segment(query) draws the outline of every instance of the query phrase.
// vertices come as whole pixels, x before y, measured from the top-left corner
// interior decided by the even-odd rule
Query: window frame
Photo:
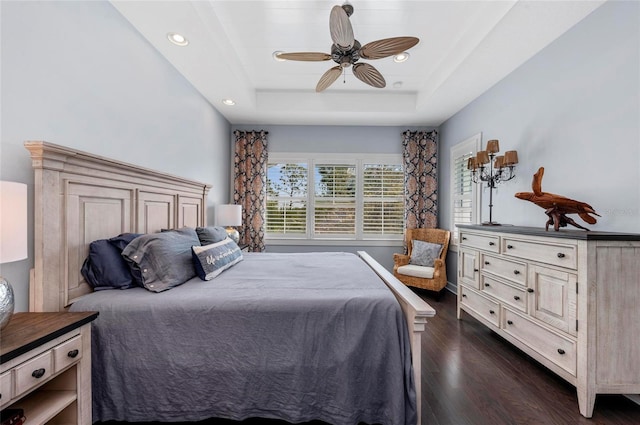
[[[450,190],[451,196],[450,209],[450,228],[451,234],[450,245],[453,251],[457,251],[457,247],[459,243],[456,223],[455,219],[456,201],[463,198],[454,193],[456,178],[455,162],[460,157],[468,154],[475,155],[481,149],[482,143],[482,133],[478,133],[454,145],[450,149],[450,164],[449,168],[450,176]],[[481,211],[481,191],[476,183],[472,183],[472,192],[470,197],[472,202],[471,211],[471,223],[475,224],[479,223]]]
[[[299,245],[398,245],[402,244],[403,234],[375,235],[365,235],[363,230],[364,194],[363,182],[364,178],[363,174],[364,165],[376,164],[387,165],[398,165],[404,168],[401,154],[372,154],[364,153],[360,154],[346,153],[288,153],[270,152],[267,163],[304,163],[308,169],[307,188],[307,205],[306,232],[302,234],[282,234],[265,232],[265,242],[269,244],[280,245],[294,244]],[[356,170],[356,228],[354,235],[344,234],[314,235],[315,201],[315,166],[324,164],[347,165],[354,165]]]

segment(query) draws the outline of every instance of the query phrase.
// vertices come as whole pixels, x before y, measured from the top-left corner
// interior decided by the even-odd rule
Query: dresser
[[[96,312],[54,312],[50,313],[15,313],[8,324],[0,333],[0,407],[3,411],[10,409],[22,409],[26,418],[26,423],[35,425],[60,423],[90,425],[92,421],[91,380],[91,322],[98,316]]]
[[[459,230],[457,319],[464,319],[462,312],[467,313],[567,381],[576,386],[580,413],[587,418],[593,415],[596,393],[640,394],[640,234],[630,234],[563,229],[559,232],[530,227],[504,226],[460,225]]]

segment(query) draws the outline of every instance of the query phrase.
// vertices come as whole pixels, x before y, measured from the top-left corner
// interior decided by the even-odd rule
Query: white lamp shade
[[[219,205],[216,209],[216,222],[218,226],[240,226],[242,223],[242,205],[222,204],[224,205]]]
[[[6,263],[26,259],[28,254],[27,247],[27,185],[20,183],[1,181],[0,184],[0,263]]]

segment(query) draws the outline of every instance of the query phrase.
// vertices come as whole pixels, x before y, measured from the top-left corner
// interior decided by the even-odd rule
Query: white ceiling
[[[348,67],[344,84],[342,76],[323,93],[315,93],[316,83],[325,71],[336,65],[333,61],[315,62],[274,61],[273,51],[305,51],[330,53],[329,15],[332,6],[343,2],[318,0],[284,1],[205,0],[159,1],[113,1],[112,4],[203,96],[233,124],[437,126],[461,109],[581,20],[604,2],[595,0],[505,1],[486,0],[464,1],[385,1],[351,0],[354,11],[351,20],[355,36],[362,44],[379,39],[398,36],[414,36],[420,39],[419,44],[408,51],[412,55],[406,63],[396,63],[390,58],[366,61],[377,68],[387,80],[387,86],[381,89],[373,88],[356,79]],[[184,48],[171,44],[167,39],[167,32],[181,32],[190,42]],[[228,98],[235,100],[236,106],[224,106],[221,101]]]

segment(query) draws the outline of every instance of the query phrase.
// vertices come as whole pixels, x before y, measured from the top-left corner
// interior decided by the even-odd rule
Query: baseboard
[[[457,286],[450,282],[447,282],[445,289],[446,289],[452,293],[457,294]]]

